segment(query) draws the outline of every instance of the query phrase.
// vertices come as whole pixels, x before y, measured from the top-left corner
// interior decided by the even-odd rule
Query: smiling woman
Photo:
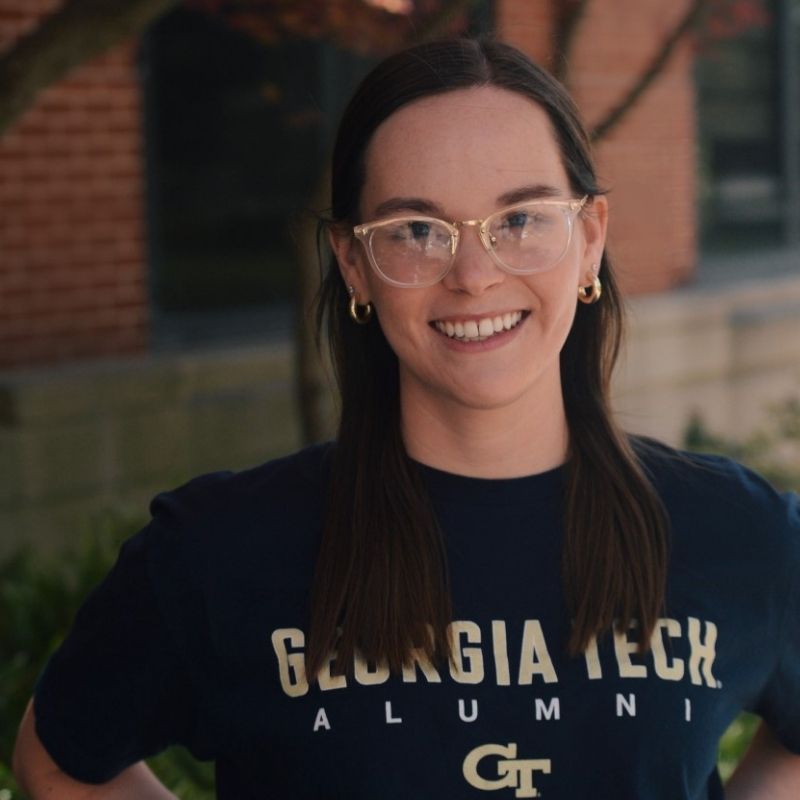
[[[715,765],[719,736],[743,707],[766,722],[728,788],[729,798],[794,798],[800,794],[800,629],[799,612],[800,520],[797,498],[779,495],[759,477],[722,458],[689,456],[627,435],[614,424],[607,392],[623,326],[621,302],[605,247],[608,207],[595,176],[585,132],[563,87],[513,47],[462,39],[427,44],[392,57],[367,76],[344,114],[333,158],[333,195],[328,230],[334,255],[321,290],[318,322],[328,337],[342,396],[337,440],[239,474],[212,474],[155,499],[151,524],[125,546],[116,567],[84,606],[68,639],[46,667],[21,730],[15,763],[32,797],[166,797],[139,760],[177,741],[216,765],[219,797],[381,800],[500,797],[615,798],[622,800],[718,800],[725,795]]]

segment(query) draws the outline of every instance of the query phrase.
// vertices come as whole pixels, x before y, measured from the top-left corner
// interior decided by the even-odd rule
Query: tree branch
[[[472,6],[477,4],[478,0],[443,0],[438,9],[426,17],[423,28],[412,35],[406,46],[411,46],[435,40],[449,31],[450,27],[457,16],[465,12]]]
[[[75,66],[102,53],[126,38],[141,32],[148,23],[176,4],[179,0],[67,0],[56,12],[46,17],[38,27],[22,38],[0,57],[0,137],[33,102],[40,91],[63,77]]]
[[[569,66],[569,59],[579,25],[585,15],[589,0],[571,0],[567,3],[562,0],[554,0],[556,7],[556,14],[557,20],[556,25],[553,58],[553,73],[558,80],[565,82],[567,78]]]
[[[650,64],[641,74],[636,82],[622,99],[590,133],[592,141],[598,141],[604,138],[612,129],[616,127],[664,69],[676,46],[687,33],[695,27],[706,4],[707,0],[692,0],[690,7],[671,33],[664,40],[661,47],[654,57]]]

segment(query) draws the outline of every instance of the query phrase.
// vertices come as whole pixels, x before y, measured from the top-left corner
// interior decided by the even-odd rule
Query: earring
[[[585,304],[593,304],[599,301],[602,295],[602,285],[598,275],[594,273],[591,286],[578,286],[578,297],[579,301]],[[597,265],[593,265],[593,270],[596,269]]]
[[[370,321],[373,311],[373,305],[369,302],[365,305],[358,305],[356,300],[355,289],[353,286],[348,286],[347,290],[350,297],[349,308],[349,313],[353,321],[360,325],[365,325]]]

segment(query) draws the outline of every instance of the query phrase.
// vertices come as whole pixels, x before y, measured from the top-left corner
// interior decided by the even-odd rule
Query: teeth
[[[483,318],[477,321],[473,320],[450,322],[435,321],[435,328],[449,337],[472,341],[482,341],[497,333],[508,330],[519,324],[523,315],[521,311],[517,311],[499,316]]]

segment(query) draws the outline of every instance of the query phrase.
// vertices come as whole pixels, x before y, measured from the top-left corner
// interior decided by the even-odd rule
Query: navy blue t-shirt
[[[445,537],[453,600],[454,664],[436,668],[420,661],[399,676],[359,659],[348,678],[327,669],[309,686],[303,663],[310,583],[319,539],[331,446],[319,446],[242,473],[208,475],[153,500],[151,524],[124,545],[117,565],[82,607],[69,636],[43,672],[35,695],[38,734],[58,766],[78,780],[103,783],[128,765],[177,742],[216,764],[218,796],[224,800],[283,798],[369,800],[538,797],[555,799],[704,800],[724,797],[715,766],[719,737],[742,708],[761,715],[786,747],[800,754],[800,512],[796,495],[779,495],[759,477],[726,459],[652,452],[645,464],[670,514],[671,548],[666,607],[646,656],[636,654],[636,631],[601,636],[580,658],[565,655],[569,626],[560,577],[564,477],[561,468],[524,478],[493,480],[461,477],[421,466]]]

